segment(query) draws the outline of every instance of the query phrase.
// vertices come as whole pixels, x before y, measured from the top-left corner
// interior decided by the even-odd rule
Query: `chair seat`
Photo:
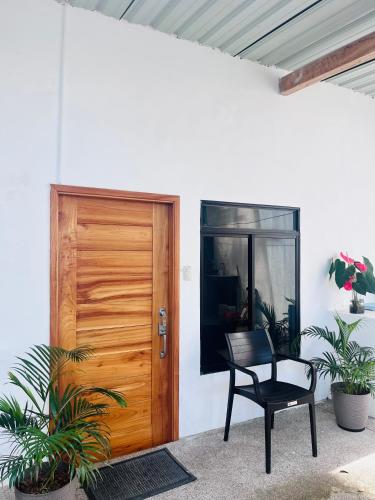
[[[265,402],[270,403],[280,403],[300,399],[312,393],[305,388],[288,383],[270,379],[259,383],[262,396]],[[236,392],[237,392],[246,397],[256,400],[255,388],[254,385],[247,385],[243,386],[236,386]]]

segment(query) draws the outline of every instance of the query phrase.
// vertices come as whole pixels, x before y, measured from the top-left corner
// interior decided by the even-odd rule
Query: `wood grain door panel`
[[[77,278],[77,302],[84,304],[93,304],[102,303],[121,304],[124,300],[134,298],[147,298],[151,296],[152,292],[152,282],[150,279],[134,276],[128,277],[124,285],[124,279],[118,279],[95,276],[81,276]]]
[[[153,440],[151,426],[143,426],[143,428],[138,428],[128,429],[126,433],[122,431],[119,434],[115,433],[111,433],[111,442],[112,456],[115,457],[124,455],[131,453],[135,451],[149,448],[153,446]]]
[[[175,437],[174,402],[175,395],[171,388],[175,378],[171,377],[176,349],[169,337],[167,344],[168,355],[161,359],[162,340],[158,333],[159,313],[162,306],[173,319],[171,295],[173,280],[171,263],[174,249],[172,245],[171,204],[146,201],[97,196],[80,196],[63,193],[56,197],[56,227],[52,227],[51,243],[56,249],[56,277],[51,284],[56,296],[51,298],[51,306],[55,313],[56,332],[51,335],[55,342],[67,348],[89,345],[95,349],[93,357],[72,370],[59,380],[62,386],[68,383],[102,386],[123,392],[128,402],[128,408],[120,408],[112,404],[110,414],[103,418],[110,428],[113,457],[169,441]]]
[[[117,304],[99,303],[77,304],[77,331],[91,329],[102,328],[108,326],[118,327],[121,326],[132,326],[150,324],[151,320],[152,298],[142,298],[140,299],[123,299],[122,304]]]
[[[83,369],[83,365],[76,370],[77,377],[82,384],[87,385],[103,385],[107,387],[116,386],[120,386],[124,384],[127,378],[142,375],[147,375],[151,378],[151,345],[149,349],[129,351],[102,352],[97,350],[93,359],[86,361]]]
[[[149,324],[137,326],[126,326],[110,328],[106,328],[91,330],[91,329],[80,331],[77,337],[77,345],[80,346],[90,345],[96,350],[100,349],[102,350],[106,349],[111,350],[117,349],[126,350],[132,350],[150,348],[151,344],[152,327],[151,322]]]
[[[94,250],[98,251],[119,250],[152,250],[152,228],[148,227],[107,224],[85,224],[77,224],[77,245],[79,250]]]
[[[152,227],[153,217],[153,206],[151,203],[145,204],[144,202],[128,201],[123,201],[120,203],[116,200],[101,199],[99,204],[97,199],[87,198],[80,202],[77,213],[77,219],[79,224],[93,224],[97,223],[101,225],[106,224],[140,226],[148,226]]]
[[[126,284],[128,278],[133,276],[142,277],[146,279],[152,279],[152,251],[146,251],[137,250],[133,251],[101,251],[99,255],[96,251],[79,251],[77,254],[77,260],[78,278],[84,280],[93,277],[109,277],[120,280]]]

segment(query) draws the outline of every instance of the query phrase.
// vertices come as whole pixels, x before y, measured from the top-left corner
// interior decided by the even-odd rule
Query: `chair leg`
[[[227,411],[226,418],[224,437],[224,441],[228,441],[229,432],[231,419],[233,403],[234,393],[234,389],[235,379],[234,370],[230,370],[230,381],[228,397]]]
[[[266,408],[265,411],[265,415],[264,419],[265,423],[265,445],[266,465],[266,473],[269,474],[271,473],[271,425],[272,415],[268,408]]]
[[[309,404],[310,424],[311,433],[312,451],[312,455],[317,458],[317,442],[316,425],[315,408],[315,404]]]
[[[274,429],[274,417],[275,413],[272,413],[271,420],[271,429]]]

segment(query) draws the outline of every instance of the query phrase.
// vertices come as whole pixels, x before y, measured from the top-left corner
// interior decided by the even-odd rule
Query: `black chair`
[[[224,437],[224,441],[228,441],[234,394],[246,397],[264,408],[265,414],[265,438],[266,460],[266,472],[271,473],[271,430],[274,425],[274,413],[280,410],[305,404],[309,404],[312,450],[313,457],[317,457],[317,445],[314,392],[316,385],[316,369],[313,363],[297,357],[275,354],[271,340],[266,330],[258,330],[254,331],[230,333],[225,334],[228,346],[229,356],[227,360],[230,370],[230,380],[226,421]],[[277,380],[277,361],[288,359],[309,365],[311,373],[311,383],[309,389]],[[256,365],[272,364],[271,378],[260,383],[255,372],[246,368]],[[253,383],[249,385],[235,386],[235,373],[236,369],[251,376]]]

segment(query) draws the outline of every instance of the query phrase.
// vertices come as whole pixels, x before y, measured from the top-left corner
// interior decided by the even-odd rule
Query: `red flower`
[[[362,272],[366,272],[367,270],[368,269],[366,265],[360,262],[355,261],[357,262],[354,263],[357,269]]]
[[[346,263],[350,265],[354,264],[354,259],[350,258],[347,253],[346,255],[342,252],[340,252],[340,256]]]
[[[349,291],[353,289],[352,282],[350,278],[343,286],[345,290]]]

